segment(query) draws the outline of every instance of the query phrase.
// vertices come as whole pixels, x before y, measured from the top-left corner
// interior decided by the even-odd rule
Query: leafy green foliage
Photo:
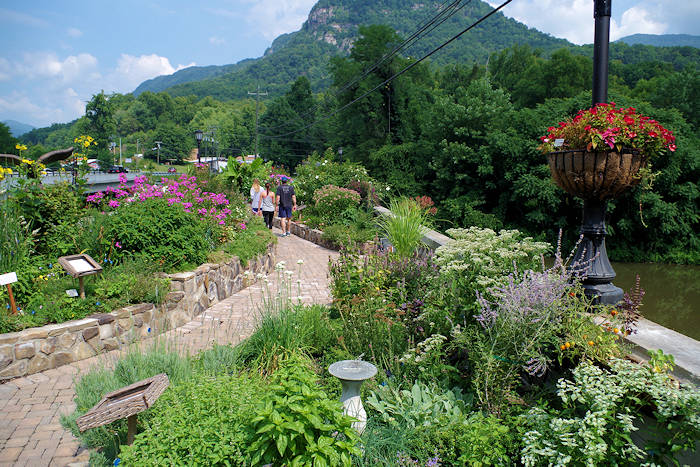
[[[407,198],[401,198],[399,199],[392,199],[390,207],[391,213],[381,216],[378,221],[380,230],[384,234],[391,244],[394,251],[400,256],[405,258],[411,256],[416,250],[423,243],[422,238],[428,230],[431,224],[431,219],[427,210],[419,206],[415,200]]]
[[[383,422],[399,429],[405,428],[412,429],[434,425],[446,424],[463,419],[467,409],[467,405],[461,393],[452,391],[443,391],[434,384],[429,385],[421,382],[415,382],[410,389],[399,389],[388,386],[381,386],[372,392],[366,400],[368,406],[379,414]]]
[[[243,265],[247,264],[249,260],[260,254],[264,253],[269,245],[277,241],[277,237],[268,230],[261,219],[257,217],[253,217],[248,221],[244,230],[237,231],[234,235],[235,236],[222,246],[223,251],[233,256],[237,256]]]
[[[522,461],[526,466],[557,462],[596,463],[604,462],[613,465],[626,465],[630,462],[678,463],[676,456],[685,450],[694,450],[700,433],[700,424],[696,415],[700,409],[700,393],[694,388],[675,388],[666,374],[652,372],[642,366],[623,360],[610,360],[610,372],[585,361],[573,370],[573,380],[560,379],[558,383],[558,395],[561,401],[561,410],[552,411],[537,407],[530,410],[525,417],[530,430],[523,436]],[[651,423],[645,427],[644,450],[634,444],[631,438],[632,433],[639,430],[640,414],[651,411]]]
[[[309,362],[295,354],[291,354],[281,361],[280,367],[272,377],[269,393],[262,398],[257,408],[258,416],[252,419],[253,440],[248,449],[253,465],[272,463],[294,466],[329,466],[334,465],[351,466],[351,456],[362,454],[357,446],[358,436],[351,425],[353,419],[343,414],[339,402],[330,400],[326,394],[317,387],[315,374],[308,368]]]
[[[127,204],[121,207],[118,216],[111,216],[103,235],[101,252],[106,256],[116,258],[131,256],[143,256],[155,262],[161,267],[166,269],[185,264],[200,264],[205,262],[210,245],[213,240],[205,222],[199,220],[179,207],[168,206],[167,200],[160,198],[151,198],[143,202]]]
[[[127,426],[126,419],[80,433],[75,420],[92,408],[107,393],[160,373],[166,373],[173,387],[192,377],[192,368],[189,360],[169,351],[162,346],[155,345],[142,353],[138,351],[128,353],[117,362],[113,371],[98,367],[88,372],[79,379],[75,385],[75,397],[76,409],[72,414],[61,416],[61,424],[75,435],[88,448],[100,448],[100,454],[91,454],[91,461],[101,461],[102,465],[109,466],[117,456],[120,444],[126,444]],[[145,412],[138,417],[141,424],[150,416],[152,412]]]
[[[238,162],[231,157],[229,157],[225,170],[219,175],[230,183],[237,192],[245,192],[251,188],[254,179],[258,179],[263,185],[271,172],[271,164],[264,162],[262,158],[257,158],[250,164]]]
[[[236,347],[238,361],[267,374],[275,370],[279,364],[280,359],[289,352],[302,352],[312,355],[319,355],[331,346],[333,334],[326,317],[328,312],[324,307],[318,306],[307,307],[297,306],[285,306],[277,313],[273,313],[269,310],[264,310],[256,330],[251,336]]]
[[[243,453],[249,438],[245,430],[246,423],[254,417],[255,403],[261,395],[261,380],[246,374],[232,376],[198,377],[197,384],[182,384],[167,391],[157,402],[144,425],[144,431],[138,435],[131,446],[122,446],[119,456],[123,465],[180,465],[223,466],[246,465]]]

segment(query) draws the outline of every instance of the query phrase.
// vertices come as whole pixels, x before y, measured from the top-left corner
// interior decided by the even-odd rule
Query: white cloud
[[[48,22],[40,18],[23,13],[3,8],[0,8],[0,21],[4,20],[20,24],[25,26],[38,27],[44,27],[48,25]]]
[[[127,92],[132,90],[134,86],[148,79],[155,78],[156,76],[171,75],[177,71],[190,66],[194,66],[194,62],[187,65],[180,65],[173,67],[167,57],[162,57],[156,54],[135,56],[127,54],[122,54],[117,63],[115,73],[127,87],[119,86],[120,92]]]
[[[312,7],[318,0],[248,0],[252,4],[247,21],[259,28],[265,38],[272,40],[281,34],[298,30],[306,19]]]
[[[220,46],[220,45],[224,45],[226,44],[226,40],[225,39],[213,36],[209,38],[209,42],[213,45]]]
[[[75,38],[81,37],[83,34],[83,32],[76,28],[72,27],[67,30],[68,37],[69,36]]]
[[[700,13],[700,2],[672,2],[668,0],[622,0],[613,5],[610,32],[611,41],[636,33],[649,34],[680,33],[678,32],[694,33]],[[502,10],[503,14],[556,37],[565,38],[576,44],[589,44],[593,42],[594,34],[593,1],[587,0],[522,0],[508,5]],[[500,5],[500,1],[488,0],[489,5],[495,6]],[[691,27],[683,25],[687,23],[696,25]]]
[[[593,3],[589,0],[523,0],[506,5],[501,11],[504,15],[559,38],[564,38],[576,44],[592,43],[594,34]],[[501,1],[488,0],[489,4],[494,7],[501,4]]]
[[[635,6],[624,11],[619,25],[613,18],[610,28],[610,40],[613,41],[626,36],[634,34],[663,34],[667,29],[667,25],[652,19],[651,15],[646,9]]]
[[[39,52],[41,53],[30,53],[24,54],[22,62],[14,65],[14,74],[30,79],[40,78],[41,79],[47,78],[59,80],[64,83],[68,83],[89,73],[96,69],[98,63],[97,58],[90,54],[84,53],[69,56],[62,60],[53,53]]]
[[[127,54],[121,54],[116,67],[110,80],[116,92],[128,92],[132,91],[134,87],[144,81],[158,76],[171,74],[181,69],[195,65],[194,62],[187,65],[180,65],[173,67],[168,58],[156,55],[157,54],[134,56]]]
[[[6,59],[2,57],[0,57],[0,81],[5,81],[10,79],[12,73],[11,68],[12,68],[10,62]]]
[[[5,118],[11,118],[37,126],[47,126],[53,123],[70,121],[84,114],[86,99],[81,99],[71,87],[55,94],[51,94],[48,99],[34,95],[30,98],[26,94],[15,91],[6,96],[0,96],[0,114]]]

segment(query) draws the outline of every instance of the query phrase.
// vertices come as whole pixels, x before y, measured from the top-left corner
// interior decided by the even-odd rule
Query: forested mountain
[[[174,96],[195,95],[199,97],[210,96],[220,99],[233,99],[245,97],[248,91],[260,84],[273,96],[282,94],[297,76],[303,75],[308,77],[314,90],[324,89],[330,83],[327,68],[330,58],[338,54],[347,55],[358,34],[360,25],[389,24],[403,37],[407,37],[438,12],[440,6],[450,2],[406,0],[320,0],[312,9],[300,31],[278,37],[272,44],[263,57],[220,67],[192,67],[167,76],[158,77],[141,84],[133,93],[138,94],[146,90],[156,92],[165,90]],[[435,64],[485,62],[490,54],[516,44],[527,44],[548,54],[559,48],[572,45],[566,40],[555,38],[497,13],[487,21],[475,28],[469,33],[440,51],[432,60]],[[450,18],[403,53],[406,57],[420,57],[459,32],[492,9],[488,4],[479,0],[461,3],[462,7]]]
[[[645,45],[650,45],[658,47],[682,47],[686,46],[700,48],[700,36],[684,34],[664,34],[660,35],[646,34],[634,34],[617,40],[616,42],[623,42],[632,45],[640,44]]]
[[[22,135],[34,129],[32,125],[27,124],[13,120],[6,120],[1,122],[8,126],[12,136],[17,137]]]

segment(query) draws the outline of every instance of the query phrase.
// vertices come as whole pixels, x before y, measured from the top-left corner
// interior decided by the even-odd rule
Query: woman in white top
[[[257,215],[261,215],[259,207],[261,194],[263,191],[262,187],[261,187],[258,178],[253,180],[252,188],[250,189],[251,205],[252,211]]]
[[[274,215],[274,210],[275,192],[270,190],[270,182],[265,183],[265,188],[262,192],[260,196],[260,200],[258,205],[258,209],[262,212],[266,226],[270,229],[272,229],[272,223]]]

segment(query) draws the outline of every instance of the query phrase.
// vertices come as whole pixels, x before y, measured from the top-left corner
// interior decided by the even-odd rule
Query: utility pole
[[[122,166],[122,145],[121,136],[119,139],[119,165]]]
[[[160,164],[159,157],[159,153],[162,142],[160,141],[155,141],[155,143],[157,147],[157,162],[158,166]]]
[[[258,127],[259,105],[259,95],[267,96],[268,94],[267,92],[261,93],[259,85],[258,84],[256,92],[248,92],[248,95],[256,95],[256,110],[255,133],[255,156],[258,157]]]

